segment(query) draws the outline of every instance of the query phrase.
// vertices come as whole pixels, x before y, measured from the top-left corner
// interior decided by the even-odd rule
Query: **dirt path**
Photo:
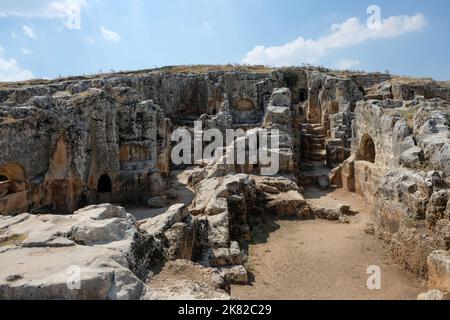
[[[324,207],[334,207],[338,203],[345,203],[351,205],[352,210],[359,211],[358,215],[351,217],[351,224],[345,224],[320,220],[310,221],[277,221],[279,229],[269,234],[267,241],[250,246],[248,267],[255,281],[249,286],[232,286],[232,297],[242,299],[299,299],[303,300],[314,299],[416,299],[417,295],[426,290],[408,274],[398,270],[393,266],[383,242],[365,233],[364,229],[369,217],[369,209],[360,196],[340,190],[327,194],[317,189],[308,189],[305,195],[309,202]],[[381,290],[367,290],[366,283],[368,278],[367,269],[371,264],[381,267]]]

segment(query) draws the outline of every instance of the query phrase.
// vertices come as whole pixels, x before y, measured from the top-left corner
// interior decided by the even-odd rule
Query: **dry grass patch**
[[[408,126],[412,129],[414,125],[414,116],[417,111],[419,108],[419,106],[416,106],[412,107],[404,107],[392,109],[385,109],[385,113],[391,115],[396,115],[403,119],[406,119]]]
[[[18,119],[16,119],[10,115],[6,115],[6,117],[0,117],[0,123],[3,124],[13,124],[18,122]]]
[[[252,73],[269,73],[275,69],[265,66],[252,66],[232,64],[228,64],[226,65],[191,65],[169,66],[151,70],[156,71],[172,73],[191,73],[200,74],[217,71],[228,72],[234,72],[238,71]]]
[[[1,238],[0,239],[0,247],[3,247],[15,245],[19,245],[26,239],[26,235],[22,234],[14,234],[14,235]]]

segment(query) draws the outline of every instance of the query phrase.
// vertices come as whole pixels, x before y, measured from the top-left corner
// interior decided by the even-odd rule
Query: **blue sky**
[[[450,80],[449,54],[450,50],[450,0],[338,0],[170,0],[0,0],[0,81],[88,74],[112,70],[131,70],[178,64],[220,64],[233,63],[264,64],[277,66],[307,63],[334,68],[347,68],[371,71],[390,71],[397,74],[432,77],[439,80]],[[367,8],[374,4],[380,8],[381,16],[376,29],[369,28]]]

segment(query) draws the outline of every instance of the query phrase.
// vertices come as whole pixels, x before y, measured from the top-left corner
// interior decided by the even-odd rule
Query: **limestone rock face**
[[[38,216],[23,214],[16,217],[4,217],[0,219],[3,232],[0,241],[1,270],[0,275],[0,298],[5,299],[140,299],[145,291],[145,280],[151,266],[159,261],[161,253],[160,244],[152,237],[141,234],[135,226],[135,219],[121,208],[108,205],[101,205],[85,208],[69,216],[60,216],[46,215]],[[145,247],[146,253],[140,254]]]
[[[172,206],[164,213],[154,218],[148,219],[142,224],[140,225],[140,229],[145,231],[149,234],[153,236],[158,236],[162,234],[166,231],[173,225],[180,222],[184,221],[188,217],[189,213],[185,205],[183,204],[177,204]]]
[[[186,205],[182,204],[177,204],[172,206],[164,213],[156,217],[148,219],[139,226],[139,229],[147,235],[157,238],[161,243],[165,259],[168,260],[184,259],[191,260],[196,252],[197,247],[198,229],[198,219],[190,215]]]
[[[353,148],[356,155],[356,160],[360,160],[374,163],[379,167],[383,173],[386,169],[398,166],[398,162],[393,158],[394,152],[393,133],[397,120],[393,115],[384,112],[384,109],[389,107],[389,102],[383,101],[373,101],[362,101],[357,103],[355,114],[356,114],[354,126],[355,132],[354,144]]]
[[[444,174],[434,171],[426,173],[403,169],[389,171],[381,181],[377,189],[377,194],[374,200],[374,213],[372,219],[376,227],[378,235],[391,242],[391,251],[397,263],[423,277],[427,275],[427,258],[430,253],[436,250],[449,250],[449,221],[446,215],[447,203],[449,199],[448,187],[443,179]]]
[[[143,298],[228,299],[228,284],[247,282],[245,243],[251,239],[251,228],[258,225],[265,214],[283,217],[306,219],[320,218],[348,222],[346,216],[352,213],[347,205],[325,209],[308,206],[296,182],[303,179],[313,181],[324,190],[338,186],[362,194],[374,207],[372,218],[373,232],[387,241],[396,263],[422,277],[429,275],[432,285],[444,290],[447,279],[445,254],[450,248],[450,90],[433,81],[412,81],[380,73],[340,72],[314,67],[223,71],[206,68],[201,71],[172,67],[157,70],[35,82],[0,85],[0,217],[0,234],[0,297],[41,299],[48,298],[136,299]],[[279,176],[258,177],[268,164],[227,164],[216,160],[202,159],[199,170],[188,180],[196,195],[191,205],[175,204],[159,216],[137,223],[124,209],[110,205],[88,206],[97,203],[130,203],[159,208],[169,206],[176,197],[167,190],[169,172],[178,166],[171,163],[172,133],[175,128],[185,128],[192,134],[194,121],[200,121],[204,129],[242,129],[244,134],[223,148],[225,158],[234,154],[240,142],[247,142],[260,132],[263,138],[278,138],[279,147],[270,142],[262,150],[279,158]],[[68,289],[66,270],[74,265],[81,269],[81,290]],[[301,173],[324,161],[332,171],[309,177]],[[162,272],[156,275],[154,266],[162,267]],[[425,298],[440,296],[430,292]]]
[[[427,258],[434,250],[449,250],[447,207],[449,196],[447,152],[449,125],[448,119],[449,105],[445,100],[416,97],[416,93],[411,93],[410,101],[383,99],[356,102],[355,119],[353,126],[354,136],[352,144],[352,154],[335,173],[340,171],[340,181],[334,172],[331,178],[348,190],[355,190],[365,196],[374,206],[372,221],[376,234],[390,242],[391,253],[398,264],[422,277],[426,277],[428,272]]]
[[[269,106],[266,111],[266,115],[264,121],[265,124],[268,125],[272,124],[276,124],[280,127],[282,127],[289,130],[290,129],[291,119],[291,112],[289,108],[290,107],[277,106],[269,105]]]
[[[272,94],[270,98],[268,107],[274,107],[272,106],[290,108],[292,103],[291,92],[288,88],[282,88],[278,89],[275,89]]]
[[[400,81],[392,81],[392,93],[393,99],[400,100],[412,100],[417,97],[424,97],[428,99],[434,98],[438,98],[449,101],[449,96],[450,90],[447,88],[443,88],[439,87],[436,82],[432,81],[418,82],[408,83],[404,83]]]
[[[27,211],[29,207],[37,212],[71,213],[79,207],[90,203],[116,201],[137,201],[155,192],[138,182],[149,179],[157,183],[157,174],[169,171],[170,120],[166,121],[162,110],[151,101],[135,103],[131,97],[137,98],[137,94],[132,95],[125,105],[113,100],[110,92],[100,89],[89,89],[79,94],[53,97],[25,102],[1,112],[14,120],[0,125],[0,146],[8,151],[0,154],[0,169],[17,187],[11,188],[9,193],[3,196],[0,202],[0,214],[15,214]],[[19,196],[23,207],[14,208]],[[19,129],[21,134],[17,135]]]
[[[400,163],[406,167],[409,168],[419,168],[422,163],[423,163],[424,159],[423,150],[418,147],[413,147],[401,153],[400,158]]]
[[[266,110],[262,128],[269,130],[265,138],[269,142],[271,137],[275,135],[274,129],[278,130],[279,133],[277,137],[279,144],[279,149],[269,144],[267,150],[269,154],[277,153],[279,161],[279,170],[275,174],[279,172],[292,173],[295,165],[293,133],[291,105],[291,94],[290,90],[286,88],[274,90],[269,101],[269,105]]]
[[[442,170],[448,175],[450,175],[450,139],[449,135],[450,127],[450,122],[448,110],[450,109],[450,105],[437,100],[427,101],[419,104],[419,110],[415,113],[414,120],[414,135],[417,141],[417,145],[423,150],[425,158],[435,170]]]
[[[204,258],[204,262],[207,266],[211,263],[216,264],[225,265],[233,259],[236,263],[236,259],[222,258],[217,259],[218,256],[228,257],[227,252],[231,252],[230,247],[234,240],[239,243],[249,238],[249,233],[250,229],[249,224],[250,215],[258,215],[258,206],[262,212],[263,201],[261,201],[263,196],[256,188],[255,181],[248,176],[243,174],[237,175],[228,175],[224,177],[212,178],[201,181],[197,188],[199,196],[194,199],[190,211],[198,217],[200,225],[199,228],[199,243],[201,250],[201,254]],[[201,190],[211,190],[206,195],[201,192]]]

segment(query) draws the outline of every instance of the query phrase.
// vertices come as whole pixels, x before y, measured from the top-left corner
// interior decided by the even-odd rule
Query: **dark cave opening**
[[[100,193],[108,193],[112,192],[112,183],[110,177],[106,174],[105,174],[101,176],[98,182],[98,184],[97,191]]]

